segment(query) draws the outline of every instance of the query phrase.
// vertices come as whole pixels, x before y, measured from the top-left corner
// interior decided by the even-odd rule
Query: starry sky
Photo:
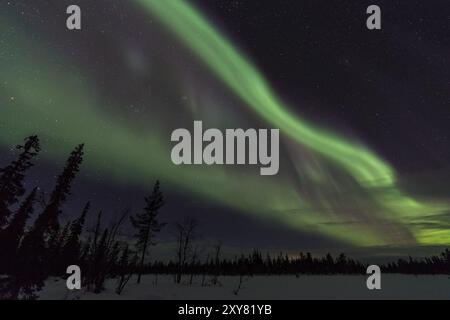
[[[153,0],[113,1],[77,1],[82,11],[82,31],[69,31],[65,27],[67,1],[2,1],[0,5],[0,134],[1,165],[12,158],[11,148],[29,134],[35,133],[41,136],[43,151],[27,182],[30,188],[37,185],[49,193],[69,151],[80,142],[86,142],[85,161],[62,219],[78,214],[86,200],[92,200],[94,210],[104,209],[111,216],[126,208],[139,211],[141,201],[157,178],[161,181],[167,200],[163,220],[171,222],[188,215],[200,220],[203,239],[223,240],[227,245],[297,250],[359,250],[371,255],[380,247],[408,248],[411,255],[425,247],[449,245],[450,241],[449,178],[450,67],[448,57],[450,50],[450,7],[446,1],[376,1],[382,11],[382,30],[370,31],[365,28],[367,1],[266,1],[233,1],[205,0],[164,2]],[[193,120],[203,120],[204,126],[218,128],[280,128],[280,173],[272,177],[260,177],[258,168],[249,166],[174,166],[170,159],[170,133],[177,128],[192,128]]]

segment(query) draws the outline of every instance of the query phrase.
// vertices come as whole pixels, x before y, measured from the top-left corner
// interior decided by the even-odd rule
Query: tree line
[[[84,230],[86,218],[90,211],[90,202],[86,203],[81,210],[79,217],[63,225],[59,224],[63,206],[71,194],[72,185],[83,161],[84,151],[84,144],[77,145],[69,156],[61,173],[57,177],[55,185],[48,199],[35,187],[27,194],[24,185],[26,173],[33,165],[36,158],[40,151],[40,142],[38,137],[34,135],[26,138],[24,144],[16,147],[19,153],[16,159],[0,170],[0,276],[0,299],[33,299],[37,297],[36,293],[42,289],[45,280],[50,276],[64,276],[68,265],[78,265],[83,271],[84,286],[89,290],[99,294],[104,288],[105,280],[110,277],[119,277],[122,281],[118,288],[123,288],[126,279],[130,277],[127,273],[138,273],[140,279],[148,247],[154,244],[154,236],[164,226],[156,220],[157,212],[164,202],[158,180],[151,194],[145,198],[145,208],[134,216],[125,211],[116,221],[106,227],[103,221],[101,211],[97,214],[96,222],[92,230]],[[135,249],[131,250],[127,241],[119,239],[120,229],[126,219],[130,219],[137,232]],[[40,204],[41,210],[31,225],[27,223],[38,209],[36,204]]]
[[[219,241],[206,256],[196,243],[198,222],[190,217],[173,225],[176,246],[173,260],[167,262],[157,261],[146,261],[150,247],[156,245],[157,234],[168,224],[159,221],[159,212],[165,203],[159,180],[155,182],[152,190],[145,199],[142,210],[134,214],[127,209],[107,226],[102,211],[92,214],[90,201],[82,206],[78,217],[61,225],[63,206],[71,194],[72,184],[80,170],[84,155],[84,144],[77,145],[69,156],[61,173],[57,176],[55,185],[48,199],[36,185],[28,193],[25,187],[26,173],[33,165],[41,149],[38,135],[26,137],[22,145],[17,146],[17,158],[0,170],[0,299],[35,299],[42,288],[46,279],[51,276],[65,277],[68,265],[78,265],[83,271],[83,288],[98,294],[104,289],[106,279],[117,279],[116,293],[121,294],[133,275],[137,275],[137,283],[141,283],[142,274],[154,274],[156,283],[158,274],[171,274],[176,283],[193,284],[194,277],[200,277],[202,286],[211,285],[220,285],[220,275],[239,275],[240,281],[236,293],[240,290],[242,282],[253,275],[310,274],[365,274],[367,265],[341,254],[335,258],[329,254],[323,257],[313,257],[311,253],[300,253],[294,256],[281,253],[277,255],[263,254],[257,250],[247,255],[236,256],[232,259],[222,257],[222,245]],[[423,274],[450,273],[450,253],[447,249],[442,255],[418,260],[399,260],[381,267],[385,272]],[[136,232],[133,240],[121,237],[121,229],[126,221],[130,222]],[[95,224],[89,228],[85,225],[88,214],[95,216]]]

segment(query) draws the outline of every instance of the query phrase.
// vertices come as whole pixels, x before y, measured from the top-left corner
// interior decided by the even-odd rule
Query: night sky
[[[29,188],[37,185],[49,192],[71,149],[80,142],[86,142],[85,160],[62,219],[77,215],[86,201],[91,200],[94,210],[104,209],[111,217],[127,207],[137,211],[156,178],[160,180],[168,200],[160,218],[170,223],[191,215],[200,221],[203,242],[220,240],[235,250],[254,247],[275,250],[357,251],[363,255],[378,255],[390,251],[422,254],[423,248],[448,245],[450,241],[450,146],[450,63],[450,6],[448,1],[233,1],[205,0],[164,2],[152,0],[118,1],[0,1],[0,166],[12,159],[11,147],[28,135],[36,133],[41,137],[43,151],[27,182]],[[193,120],[202,120],[207,127],[226,128],[280,128],[280,173],[273,177],[260,177],[256,167],[174,166],[170,159],[170,133],[177,128],[192,128]],[[82,9],[82,31],[68,31],[65,26],[66,6],[77,3]],[[380,5],[382,12],[382,30],[370,31],[365,27],[366,7],[371,4]],[[167,230],[160,236],[168,244],[171,240],[171,232]]]
[[[298,111],[325,125],[341,124],[354,132],[390,162],[402,173],[415,173],[435,167],[448,167],[450,156],[449,139],[450,101],[449,97],[450,71],[448,56],[450,49],[450,7],[446,1],[377,1],[383,12],[383,27],[381,31],[370,32],[365,27],[365,9],[374,1],[282,1],[275,6],[272,1],[214,1],[194,1],[219,21],[225,32],[251,55],[254,62],[262,69],[273,86],[289,101],[303,101]]]

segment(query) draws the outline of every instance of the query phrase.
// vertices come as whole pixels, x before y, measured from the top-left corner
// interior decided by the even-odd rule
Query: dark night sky
[[[194,4],[203,11],[214,24],[236,44],[263,73],[274,88],[301,115],[315,123],[335,129],[349,136],[356,136],[394,166],[401,176],[414,182],[417,176],[431,175],[437,185],[434,172],[450,177],[450,65],[448,57],[450,52],[450,6],[448,0],[410,0],[345,1],[329,0],[279,1],[193,0]],[[63,7],[68,3],[30,5],[25,1],[16,1],[8,13],[19,18],[24,15],[30,38],[45,39],[44,33],[49,39],[47,45],[57,52],[69,56],[89,70],[92,77],[100,86],[105,99],[124,104],[132,97],[138,98],[142,87],[120,62],[122,52],[110,35],[115,33],[122,43],[141,41],[142,50],[147,53],[151,50],[142,33],[148,22],[137,9],[115,1],[114,6],[108,7],[106,2],[80,1],[88,30],[67,40],[67,31],[57,27],[66,22]],[[220,205],[203,203],[178,190],[167,190],[167,210],[171,216],[169,223],[187,214],[200,218],[203,225],[202,233],[206,239],[223,239],[228,246],[324,250],[338,250],[343,248],[339,241],[318,235],[288,230],[277,224],[268,224]],[[121,184],[106,184],[102,175],[83,171],[73,188],[77,198],[69,200],[68,207],[81,208],[80,201],[95,198],[94,209],[119,210],[132,204],[136,209],[146,191],[125,181]],[[55,174],[64,163],[60,160],[53,164],[43,163],[27,182],[31,186],[38,182],[45,190],[51,190]],[[382,11],[382,31],[370,31],[365,28],[366,9],[369,4],[378,4]],[[10,159],[10,155],[4,150],[0,165]],[[130,84],[125,88],[119,87],[117,78]],[[170,239],[170,232],[165,232],[164,239]],[[414,191],[414,183],[407,185]]]
[[[274,86],[291,101],[303,101],[300,112],[323,123],[335,124],[337,119],[353,129],[397,168],[400,172],[413,173],[428,170],[432,167],[447,167],[450,159],[449,137],[450,133],[450,66],[448,56],[450,52],[450,7],[447,1],[333,1],[278,1],[275,6],[272,1],[209,1],[193,1],[212,14],[231,38],[239,43],[264,71]],[[372,3],[379,5],[382,11],[382,31],[370,31],[365,28],[365,9]]]

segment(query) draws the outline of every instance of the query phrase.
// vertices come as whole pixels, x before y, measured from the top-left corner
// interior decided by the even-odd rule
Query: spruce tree
[[[25,189],[23,185],[23,181],[25,177],[25,173],[32,165],[32,158],[36,156],[40,150],[39,138],[34,134],[33,136],[26,137],[24,145],[18,145],[16,148],[21,151],[17,160],[12,161],[8,166],[0,169],[0,228],[6,225],[8,219],[11,214],[9,207],[17,203],[20,197],[25,193]]]
[[[148,246],[156,244],[154,241],[155,236],[165,224],[163,223],[159,223],[157,219],[158,211],[164,205],[163,195],[160,189],[160,185],[159,181],[156,181],[152,194],[145,198],[146,206],[143,212],[138,214],[134,217],[130,217],[133,227],[137,229],[137,233],[135,236],[137,239],[137,247],[140,252],[140,259],[137,283],[140,283],[145,258]]]
[[[84,144],[79,144],[72,152],[66,163],[66,165],[61,175],[58,176],[56,185],[52,193],[49,201],[46,207],[36,221],[33,228],[38,234],[45,235],[50,233],[54,230],[59,228],[58,217],[60,213],[62,204],[66,201],[68,194],[69,196],[72,183],[76,175],[83,160],[83,152]]]
[[[27,220],[33,212],[33,205],[36,197],[37,189],[38,188],[34,188],[30,194],[25,199],[7,227],[0,233],[0,261],[2,266],[3,271],[8,273],[9,267],[13,262],[16,256],[20,241],[24,235],[26,223]]]
[[[53,272],[62,272],[58,268],[58,261],[52,261],[51,257],[56,251],[60,249],[60,236],[58,218],[62,206],[70,192],[71,185],[78,171],[83,158],[83,143],[74,149],[67,161],[64,169],[62,173],[57,179],[57,183],[52,193],[49,201],[43,212],[39,215],[30,231],[25,236],[20,247],[14,275],[15,287],[19,286],[23,290],[33,298],[35,292],[41,289],[46,278]]]
[[[130,253],[128,244],[126,244],[124,250],[123,248],[122,254],[118,262],[118,281],[116,289],[116,293],[120,295],[133,274],[133,267],[135,263],[135,260],[130,261],[129,253],[130,255]]]
[[[67,266],[64,262],[62,258],[63,247],[65,243],[69,236],[71,221],[67,221],[62,229],[53,229],[50,234],[47,243],[45,255],[48,262],[48,270],[51,275],[60,275],[64,273]]]
[[[62,252],[62,259],[67,265],[74,264],[79,264],[79,260],[81,255],[81,244],[80,239],[85,221],[86,215],[89,210],[90,206],[90,202],[87,202],[82,212],[80,217],[71,223],[70,228],[70,232],[67,239],[65,241]]]

